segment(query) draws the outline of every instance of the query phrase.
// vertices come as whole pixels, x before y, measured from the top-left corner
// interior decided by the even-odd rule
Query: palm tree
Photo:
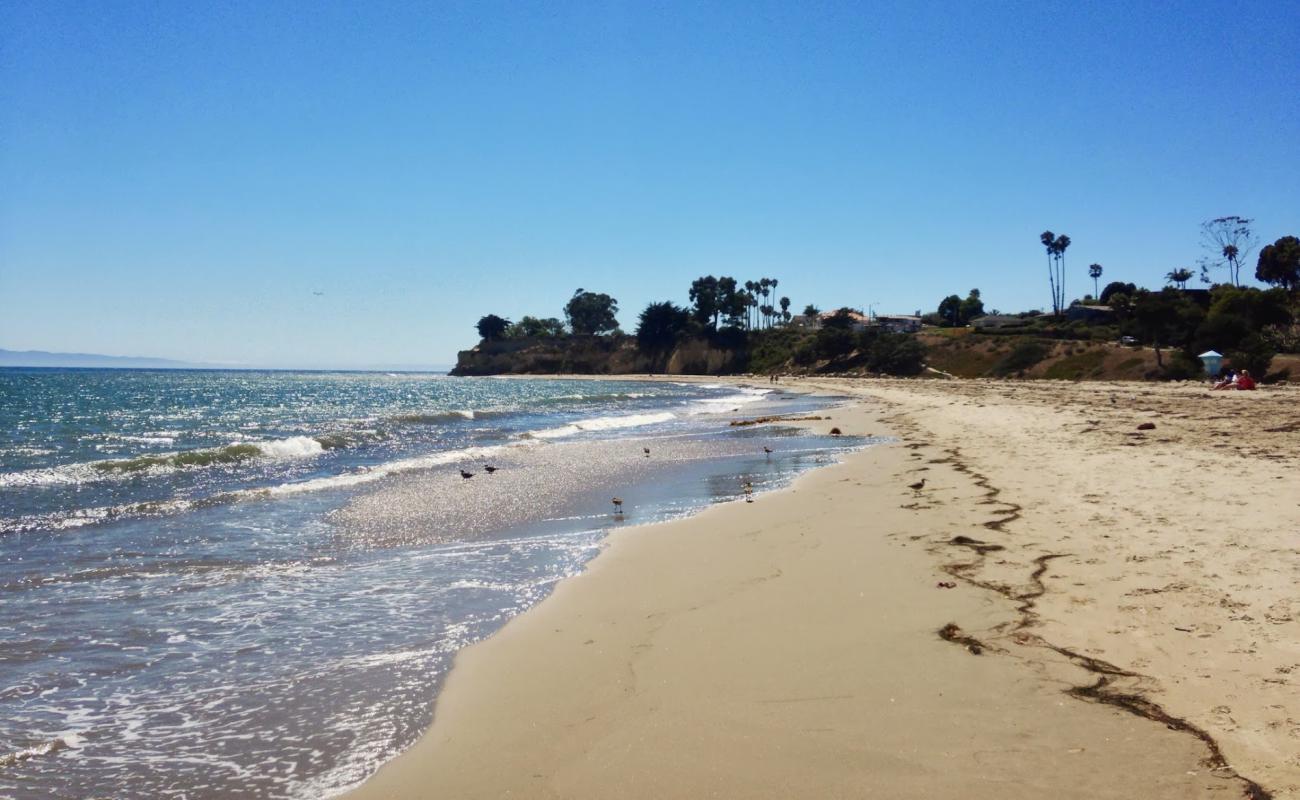
[[[1192,278],[1194,274],[1190,269],[1184,268],[1178,268],[1166,274],[1165,279],[1169,282],[1177,285],[1180,290],[1186,290],[1186,282]]]
[[[1053,264],[1057,254],[1056,245],[1056,236],[1052,231],[1048,230],[1040,234],[1040,241],[1045,248],[1049,269],[1049,286],[1051,290],[1053,313],[1058,315],[1060,310],[1056,286],[1055,275]]]
[[[1089,268],[1089,275],[1094,281],[1094,297],[1098,297],[1098,280],[1103,273],[1103,267],[1099,264],[1093,263]]]
[[[773,278],[770,282],[771,291],[773,297],[776,297],[776,293],[778,284],[779,283],[778,279]],[[777,315],[776,314],[776,310],[774,306],[773,311],[773,316]]]
[[[770,294],[771,279],[764,277],[758,283],[760,292],[765,301]],[[765,312],[764,315],[766,317]]]
[[[779,303],[782,313],[783,321],[788,322],[791,316],[789,309],[791,301],[789,297],[781,297]]]
[[[1058,273],[1058,290],[1060,297],[1058,308],[1064,310],[1066,306],[1065,277],[1065,252],[1071,243],[1070,237],[1064,234],[1062,234],[1057,237],[1055,245],[1057,253]]]

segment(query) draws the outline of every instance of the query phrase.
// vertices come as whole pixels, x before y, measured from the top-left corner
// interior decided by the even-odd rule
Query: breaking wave
[[[600,417],[577,421],[564,426],[527,432],[524,436],[535,439],[553,439],[569,437],[584,432],[611,430],[634,427],[666,422],[677,417],[673,412],[658,412],[655,413]]]

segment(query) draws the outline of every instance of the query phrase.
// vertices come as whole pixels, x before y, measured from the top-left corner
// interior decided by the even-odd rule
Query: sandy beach
[[[816,427],[898,438],[801,477],[791,488],[711,508],[686,520],[617,530],[587,570],[491,638],[461,652],[437,702],[433,726],[417,744],[348,796],[355,798],[569,797],[1212,798],[1300,796],[1300,550],[1300,500],[1296,479],[1299,390],[1212,394],[1193,385],[948,381],[820,381],[793,384],[856,397]]]

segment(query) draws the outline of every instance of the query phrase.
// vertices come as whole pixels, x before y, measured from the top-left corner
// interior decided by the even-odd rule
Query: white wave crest
[[[324,447],[317,439],[307,436],[294,436],[285,439],[238,442],[234,444],[251,444],[258,448],[263,456],[275,459],[307,458],[319,455],[324,452]]]
[[[526,436],[536,439],[552,439],[569,437],[583,432],[610,430],[634,427],[666,422],[677,416],[671,412],[658,412],[656,413],[602,417],[580,420],[565,426],[527,432]]]
[[[763,400],[773,390],[754,388],[741,388],[739,393],[722,397],[705,399],[696,401],[690,413],[697,414],[718,413],[730,410],[738,406],[756,402]]]

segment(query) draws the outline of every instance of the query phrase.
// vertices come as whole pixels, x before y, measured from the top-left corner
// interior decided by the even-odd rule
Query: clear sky
[[[1040,231],[1068,232],[1068,295],[1092,291],[1086,266],[1099,261],[1110,279],[1160,286],[1164,273],[1199,259],[1199,222],[1231,213],[1253,218],[1264,242],[1300,229],[1300,3],[732,3],[102,3],[0,0],[0,347],[151,356],[275,366],[351,366],[446,363],[476,339],[471,325],[483,314],[556,316],[578,286],[615,295],[628,330],[646,301],[685,300],[690,279],[706,273],[776,278],[795,306],[874,305],[878,313],[932,310],[944,295],[980,287],[989,308],[1016,311],[1050,304]]]

